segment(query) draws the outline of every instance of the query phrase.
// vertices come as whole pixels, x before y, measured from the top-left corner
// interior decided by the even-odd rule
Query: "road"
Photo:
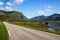
[[[5,22],[3,22],[7,29],[9,34],[9,40],[60,40],[60,35],[58,35],[46,32],[40,31],[33,29],[27,28],[20,26],[15,25]]]

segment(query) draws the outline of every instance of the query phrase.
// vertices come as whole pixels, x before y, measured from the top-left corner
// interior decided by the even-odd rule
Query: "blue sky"
[[[51,15],[55,13],[60,13],[60,0],[0,0],[0,10],[10,11],[15,10],[23,13],[26,17],[31,18],[37,16],[43,15],[47,16]]]

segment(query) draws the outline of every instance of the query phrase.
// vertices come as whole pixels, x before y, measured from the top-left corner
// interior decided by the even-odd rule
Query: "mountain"
[[[52,14],[54,15],[46,16],[39,16],[32,18],[31,19],[31,20],[42,21],[60,21],[60,14],[56,13]]]
[[[0,10],[0,20],[4,20],[2,21],[8,20],[12,21],[13,20],[17,21],[28,20],[28,18],[24,16],[21,12],[15,11],[6,11]]]
[[[46,20],[51,21],[60,21],[60,14],[56,13],[54,14],[49,16]]]
[[[0,21],[24,21],[29,19],[27,17],[23,15],[23,13],[16,11],[6,11],[0,10]],[[44,16],[44,15],[31,18],[30,20],[37,21],[60,21],[60,14],[56,13],[52,14],[54,15],[46,16]]]
[[[42,21],[46,19],[43,19],[47,17],[43,15],[42,16],[38,16],[30,19],[36,21]]]

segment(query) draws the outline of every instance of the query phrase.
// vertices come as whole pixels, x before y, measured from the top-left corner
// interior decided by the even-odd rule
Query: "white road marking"
[[[9,30],[8,33],[10,37],[11,35],[10,31]]]

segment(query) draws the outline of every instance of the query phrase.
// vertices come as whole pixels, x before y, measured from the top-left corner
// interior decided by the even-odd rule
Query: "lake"
[[[51,23],[48,24],[49,28],[47,29],[55,31],[58,30],[60,31],[60,25]]]

